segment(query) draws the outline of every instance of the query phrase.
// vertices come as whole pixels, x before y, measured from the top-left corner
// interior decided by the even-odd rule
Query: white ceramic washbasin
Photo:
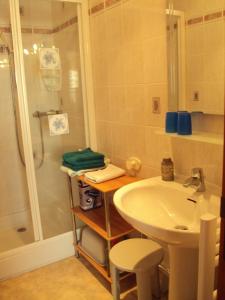
[[[200,232],[200,217],[206,213],[211,213],[219,217],[220,198],[213,193],[207,192],[201,193],[197,192],[192,188],[185,188],[181,183],[175,182],[163,182],[159,176],[151,179],[142,180],[125,186],[118,190],[114,195],[114,202],[117,209],[124,219],[134,227],[141,232],[160,241],[167,243],[169,252],[170,277],[169,284],[169,300],[196,300],[197,296],[198,251],[198,244]]]
[[[173,182],[163,182],[159,176],[151,179],[142,180],[125,186],[117,191],[114,196],[114,202],[117,209],[124,219],[135,228],[146,235],[154,237],[169,244],[173,244],[197,248],[200,230],[200,216],[207,212],[219,215],[219,197],[207,192],[203,193],[196,192],[193,188],[184,188],[181,183]]]

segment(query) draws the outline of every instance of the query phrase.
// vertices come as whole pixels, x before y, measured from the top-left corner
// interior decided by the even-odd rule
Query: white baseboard
[[[71,232],[66,233],[58,236],[34,243],[18,248],[0,254],[0,280],[4,280],[32,270],[40,267],[63,259],[74,255],[73,236],[72,230]]]

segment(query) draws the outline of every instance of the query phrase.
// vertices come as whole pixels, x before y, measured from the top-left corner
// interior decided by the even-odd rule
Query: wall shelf
[[[196,141],[199,142],[212,144],[219,145],[223,146],[224,141],[223,140],[223,135],[216,134],[204,132],[193,132],[193,134],[191,135],[179,135],[176,133],[167,133],[162,129],[163,130],[158,130],[154,132],[159,135],[164,135],[168,136],[172,138],[177,138],[184,139],[192,141]]]

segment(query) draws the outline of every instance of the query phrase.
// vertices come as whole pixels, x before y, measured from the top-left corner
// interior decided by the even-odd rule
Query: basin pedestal
[[[197,300],[197,287],[198,265],[198,248],[188,248],[180,247],[172,245],[169,245],[170,270],[169,287],[169,300]]]

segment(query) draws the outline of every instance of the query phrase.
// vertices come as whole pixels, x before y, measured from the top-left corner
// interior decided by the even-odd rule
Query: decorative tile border
[[[90,8],[90,14],[94,14],[104,9],[105,7],[105,3],[103,2],[100,3]]]
[[[0,27],[0,32],[6,33],[10,33],[11,32],[11,28],[9,27]]]
[[[186,25],[193,25],[205,22],[207,22],[225,17],[225,11],[223,10],[224,11],[220,11],[212,13],[206,15],[193,18],[189,19],[186,21]]]
[[[221,18],[223,16],[223,12],[221,11],[222,12],[217,12],[209,14],[205,16],[204,17],[204,21],[208,21],[213,20],[219,18]]]
[[[89,15],[92,15],[101,11],[112,6],[120,3],[125,0],[105,0],[94,6],[89,9]]]
[[[52,30],[51,29],[51,33],[55,33],[59,32],[64,29],[78,22],[78,17],[76,16],[74,17],[60,25],[56,27]]]
[[[105,2],[105,6],[108,7],[109,7],[118,3],[122,1],[120,0],[106,0]]]
[[[187,20],[186,24],[188,25],[192,25],[200,23],[202,23],[204,19],[203,17],[199,17],[195,18]]]
[[[77,23],[78,22],[78,18],[79,17],[75,16],[62,24],[52,29],[38,28],[21,28],[21,32],[27,34],[33,34],[31,33],[40,34],[51,34],[59,32],[64,29],[72,25]],[[9,33],[11,33],[11,28],[9,27],[0,27],[0,32]]]

